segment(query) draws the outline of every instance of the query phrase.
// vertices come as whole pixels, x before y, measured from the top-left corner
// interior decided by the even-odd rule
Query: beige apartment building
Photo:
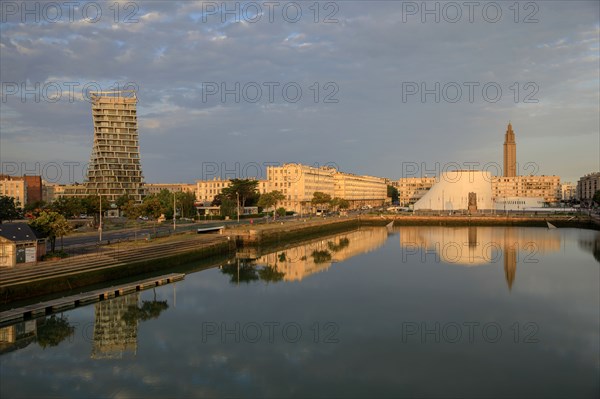
[[[580,178],[577,184],[577,199],[582,202],[586,203],[590,203],[596,191],[600,190],[600,172],[594,172],[586,175]]]
[[[186,193],[190,192],[195,194],[196,190],[197,184],[175,183],[145,183],[144,186],[146,190],[146,195],[157,194],[163,190],[167,190],[172,193],[175,192],[182,192]]]
[[[334,193],[334,197],[338,197],[350,201],[350,209],[354,209],[366,205],[377,206],[381,206],[385,203],[387,196],[387,188],[386,179],[372,176],[349,174],[351,173],[336,172],[334,176],[335,186]]]
[[[15,198],[16,204],[19,207],[23,207],[27,202],[27,184],[25,180],[5,175],[0,175],[0,195],[5,196],[11,197]]]
[[[415,203],[426,194],[436,182],[436,177],[412,177],[410,178],[403,178],[390,182],[393,187],[397,188],[399,196],[399,204],[402,206],[407,206]]]
[[[211,203],[216,195],[220,194],[224,188],[229,187],[230,183],[230,180],[223,180],[219,178],[215,178],[211,180],[198,180],[194,186],[195,186],[196,201],[200,203]],[[258,184],[257,188],[260,195],[269,191],[268,181],[264,180],[258,180]]]
[[[561,188],[562,200],[565,201],[571,201],[576,199],[577,197],[577,185],[571,182],[566,182],[561,184]]]
[[[315,192],[322,192],[333,197],[339,197],[350,201],[351,208],[367,205],[380,206],[384,204],[387,196],[387,185],[385,179],[371,176],[363,176],[339,172],[335,169],[330,167],[316,167],[299,164],[290,163],[279,166],[267,166],[267,180],[258,180],[258,192],[261,194],[273,191],[280,191],[286,198],[277,205],[285,208],[288,211],[292,211],[303,214],[314,212],[314,208],[311,202]],[[222,190],[230,185],[230,181],[216,178],[212,180],[199,180],[196,184],[196,200],[201,203],[207,203],[212,202],[215,196],[220,194]]]
[[[492,193],[495,199],[520,197],[533,198],[543,198],[545,203],[552,204],[559,202],[562,197],[562,187],[560,181],[560,177],[555,175],[549,176],[535,176],[496,177],[492,177]]]
[[[314,192],[322,192],[335,198],[335,179],[336,169],[329,167],[316,167],[291,163],[280,166],[271,166],[267,167],[267,176],[269,192],[276,190],[283,193],[286,199],[277,205],[283,207],[287,210],[297,212],[301,214],[311,213],[313,209],[311,202]]]

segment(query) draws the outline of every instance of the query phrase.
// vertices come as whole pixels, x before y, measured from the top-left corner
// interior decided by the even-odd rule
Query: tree
[[[222,190],[222,195],[237,203],[239,193],[239,201],[241,209],[247,205],[251,206],[257,203],[259,196],[257,188],[258,184],[258,180],[244,179],[230,179],[231,185]]]
[[[391,185],[387,185],[387,197],[391,197],[392,204],[398,204],[399,202],[399,193],[397,188]]]
[[[128,194],[123,194],[116,199],[115,204],[116,205],[118,210],[121,212],[125,207],[132,199]]]
[[[10,221],[14,219],[18,218],[18,213],[15,198],[6,196],[0,196],[0,225],[5,219]]]
[[[188,217],[190,218],[196,216],[196,211],[195,204],[196,198],[194,193],[190,192],[178,192],[176,195],[176,206],[180,211],[180,217]]]
[[[140,215],[145,216],[155,219],[159,218],[166,211],[165,207],[157,196],[151,195],[146,197],[140,207]]]
[[[61,342],[74,334],[75,327],[71,326],[66,316],[58,318],[54,315],[52,315],[41,324],[37,329],[37,342],[42,349],[49,347],[57,346]]]
[[[94,224],[96,227],[99,223],[100,203],[100,195],[90,195],[81,199],[82,208],[88,216],[93,216]],[[102,201],[102,212],[106,211],[110,205],[105,197]]]
[[[286,216],[286,209],[283,207],[281,207],[276,210],[276,214],[281,217]]]
[[[330,201],[331,206],[335,209],[341,210],[342,209],[348,209],[350,206],[350,202],[347,200],[342,198],[336,197]]]
[[[130,325],[135,324],[139,321],[144,321],[158,318],[163,311],[169,308],[167,301],[157,301],[156,298],[152,301],[142,301],[142,306],[132,305],[129,306],[122,316],[122,318],[126,323]]]
[[[330,204],[332,199],[330,195],[322,192],[317,191],[313,193],[313,197],[311,201],[312,205],[316,207],[318,207],[321,205],[326,205]]]
[[[122,206],[122,210],[125,215],[128,219],[134,220],[141,216],[141,207],[138,203],[137,205],[134,200],[129,200],[127,203]]]
[[[283,193],[279,191],[275,190],[261,195],[258,201],[258,206],[264,209],[274,208],[272,209],[275,210],[277,203],[285,199],[285,197]]]
[[[74,197],[69,197],[61,196],[56,199],[50,206],[51,210],[59,213],[65,217],[65,218],[69,218],[79,214],[84,213],[87,209],[87,207],[80,198]]]
[[[39,216],[30,223],[30,226],[36,230],[44,234],[49,238],[51,246],[51,252],[55,252],[55,245],[57,236],[61,238],[61,251],[63,246],[62,241],[63,236],[68,234],[72,229],[72,228],[64,216],[56,212],[50,211],[42,211]]]
[[[598,190],[594,193],[593,200],[595,203],[600,205],[600,190]]]

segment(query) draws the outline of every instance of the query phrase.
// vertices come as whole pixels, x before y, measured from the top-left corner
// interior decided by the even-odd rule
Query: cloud
[[[208,2],[143,2],[135,12],[136,24],[114,19],[108,10],[97,24],[78,19],[71,23],[21,23],[11,20],[0,27],[0,62],[3,83],[79,82],[81,86],[94,81],[106,88],[130,83],[139,89],[138,111],[144,173],[149,180],[192,181],[198,178],[198,161],[238,162],[272,160],[275,149],[279,159],[321,163],[333,161],[354,172],[400,178],[396,160],[433,163],[489,147],[499,160],[506,122],[512,120],[519,139],[535,139],[541,146],[550,145],[547,155],[561,149],[561,141],[578,134],[590,137],[593,145],[583,146],[577,158],[590,160],[576,165],[566,156],[558,159],[542,154],[538,161],[569,181],[598,168],[598,35],[598,3],[584,1],[576,6],[559,2],[541,2],[537,23],[514,23],[512,11],[505,7],[501,22],[488,23],[476,12],[473,24],[464,18],[458,22],[421,23],[420,14],[403,21],[402,3],[378,2],[366,10],[360,2],[337,2],[338,10],[321,9],[318,18],[305,5],[300,21],[289,23],[278,9],[270,23],[266,8],[257,22],[250,21],[257,16],[252,12],[222,19],[220,14],[206,13]],[[22,102],[20,94],[7,96],[0,112],[1,160],[14,160],[12,154],[24,154],[22,161],[33,162],[46,156],[36,150],[23,150],[28,142],[61,137],[85,148],[93,135],[90,106],[85,101],[48,103]],[[463,97],[456,104],[429,94],[423,102],[418,94],[403,102],[403,82],[425,83],[428,88],[454,82],[463,88]],[[286,101],[281,88],[292,82],[302,87],[302,99],[297,102]],[[503,89],[498,102],[485,101],[481,88],[491,81]],[[262,97],[254,103],[249,100],[249,82],[263,87]],[[468,101],[465,82],[478,82],[473,103]],[[243,149],[235,148],[233,132],[239,132],[247,141]],[[175,162],[168,165],[145,155],[159,152]],[[289,141],[281,139],[280,129],[292,129],[297,134]],[[207,96],[205,83],[218,83],[219,93]],[[238,82],[241,90],[223,96],[221,83],[229,90]],[[277,83],[271,102],[265,83]],[[519,156],[530,157],[529,148],[519,148]],[[327,15],[338,22],[323,23]],[[528,95],[539,102],[523,102]],[[127,3],[120,3],[122,17]],[[74,156],[71,150],[60,157]]]

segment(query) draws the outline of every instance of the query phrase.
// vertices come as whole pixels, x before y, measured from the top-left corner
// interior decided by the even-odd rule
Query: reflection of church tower
[[[504,149],[503,168],[503,177],[514,177],[517,175],[516,160],[516,148],[515,135],[512,129],[512,125],[509,123],[505,136]]]
[[[134,293],[125,296],[99,302],[95,306],[95,319],[92,354],[91,357],[95,359],[112,358],[122,358],[124,352],[129,351],[137,353],[137,335],[138,323],[137,318],[131,321],[127,321],[122,317],[126,313],[130,306],[138,307],[139,293]]]
[[[504,266],[505,276],[507,284],[510,291],[512,288],[512,286],[516,276],[517,252],[518,247],[518,243],[513,239],[512,234],[512,228],[505,228],[504,251],[503,250]]]

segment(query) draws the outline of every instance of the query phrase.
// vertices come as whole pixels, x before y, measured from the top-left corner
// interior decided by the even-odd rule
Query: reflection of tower
[[[92,354],[91,357],[95,359],[110,358],[122,358],[125,351],[137,352],[137,336],[138,322],[135,318],[126,321],[123,317],[130,307],[138,307],[139,293],[132,294],[100,302],[95,305],[95,319]]]
[[[505,228],[504,251],[503,250],[504,266],[505,276],[507,284],[510,291],[512,288],[512,286],[516,276],[516,272],[517,254],[518,243],[513,241],[515,240],[512,237],[512,228]]]
[[[468,244],[469,248],[473,248],[477,247],[478,243],[477,242],[477,227],[475,226],[469,226],[468,231]]]
[[[137,202],[141,202],[143,191],[143,179],[140,162],[140,153],[138,139],[138,131],[136,110],[137,98],[134,90],[125,90],[121,91],[99,92],[91,92],[94,129],[94,139],[92,153],[85,183],[88,195],[103,195],[108,201],[113,202],[121,195],[128,195]]]
[[[516,148],[515,135],[512,129],[512,125],[509,123],[505,136],[504,149],[504,157],[503,161],[504,165],[503,176],[506,177],[514,177],[517,175],[516,160]]]

